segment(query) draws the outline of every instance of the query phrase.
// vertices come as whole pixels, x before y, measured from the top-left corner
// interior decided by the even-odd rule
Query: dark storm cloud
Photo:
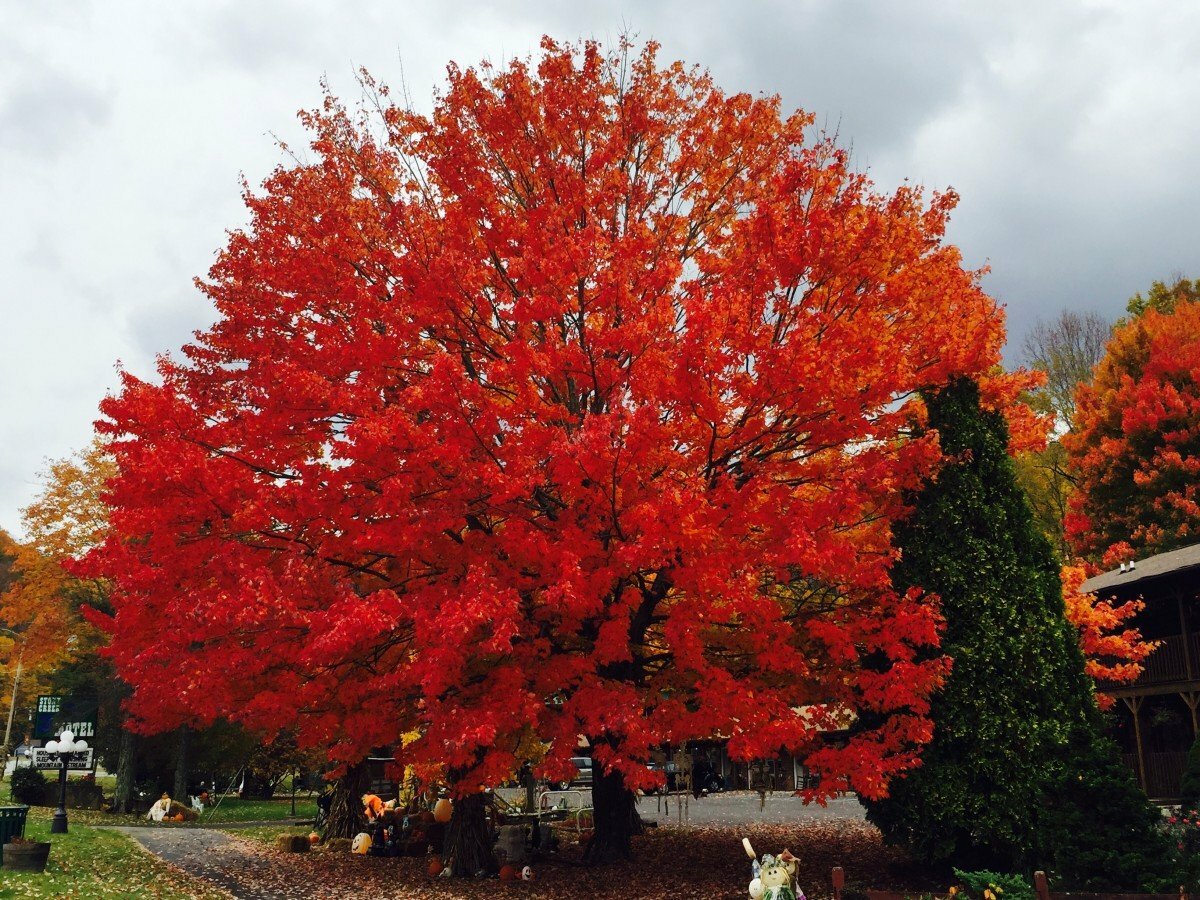
[[[948,4],[897,4],[862,2],[835,3],[773,3],[754,16],[736,13],[728,4],[712,4],[685,17],[685,34],[697,60],[722,76],[722,83],[736,82],[736,88],[781,95],[786,108],[802,108],[818,116],[817,125],[836,131],[862,151],[879,149],[902,140],[931,115],[955,99],[964,80],[984,64],[980,46],[988,25],[978,14],[973,19]],[[665,33],[670,44],[679,44],[673,29]]]

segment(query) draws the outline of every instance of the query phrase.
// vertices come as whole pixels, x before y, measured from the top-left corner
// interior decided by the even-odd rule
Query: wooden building
[[[1133,684],[1102,684],[1099,689],[1117,699],[1115,707],[1115,734],[1126,760],[1151,800],[1177,801],[1187,752],[1200,728],[1200,543],[1151,557],[1086,580],[1081,590],[1117,604],[1141,597],[1146,607],[1132,622],[1147,638],[1161,643],[1145,661],[1143,674]]]

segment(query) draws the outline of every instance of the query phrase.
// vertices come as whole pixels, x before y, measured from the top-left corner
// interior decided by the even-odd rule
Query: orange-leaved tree
[[[0,691],[0,712],[8,714],[3,723],[5,738],[0,751],[0,778],[10,750],[12,723],[15,719],[21,680],[24,670],[24,636],[6,623],[0,631],[0,656],[4,669],[4,684]],[[0,603],[19,576],[15,565],[23,549],[6,531],[0,530]]]
[[[301,118],[312,134],[312,160],[276,169],[259,192],[245,190],[251,225],[234,233],[202,286],[220,317],[149,383],[127,374],[101,425],[120,470],[112,485],[112,535],[89,563],[113,580],[112,654],[148,727],[171,728],[179,706],[272,729],[297,726],[302,743],[326,743],[347,763],[415,728],[405,759],[448,768],[462,796],[510,775],[531,746],[551,746],[541,770],[560,777],[583,734],[596,760],[597,858],[627,853],[633,789],[662,778],[645,767],[653,746],[723,735],[737,758],[814,749],[849,710],[871,710],[881,724],[819,754],[823,789],[882,794],[929,738],[928,698],[943,676],[934,603],[889,591],[890,524],[902,511],[902,496],[939,462],[935,438],[913,436],[917,389],[994,370],[1003,340],[1003,315],[942,235],[955,197],[907,188],[882,196],[830,140],[808,139],[811,115],[782,115],[778,98],[723,94],[702,71],[658,61],[654,45],[615,52],[545,41],[538,59],[450,72],[429,117],[395,104],[364,75],[375,100],[357,116],[332,98]]]
[[[1098,684],[1097,701],[1102,709],[1109,709],[1113,703],[1112,697],[1102,692],[1105,683],[1129,684],[1136,680],[1143,670],[1142,663],[1157,646],[1157,642],[1145,640],[1139,629],[1128,624],[1145,607],[1141,600],[1129,600],[1118,605],[1080,590],[1082,583],[1097,570],[1085,563],[1063,565],[1062,570],[1062,584],[1067,619],[1078,630],[1081,649],[1085,657],[1085,671]]]
[[[1095,562],[1113,566],[1134,556],[1169,551],[1200,540],[1200,304],[1182,298],[1165,312],[1153,306],[1116,328],[1091,384],[1080,387],[1074,431],[1063,439],[1078,481],[1067,523],[1068,537],[1079,554]]]
[[[115,469],[97,443],[84,453],[52,463],[43,476],[45,488],[21,514],[28,540],[21,545],[7,539],[8,549],[0,551],[11,557],[10,576],[0,593],[0,623],[4,628],[0,652],[12,674],[5,709],[10,713],[19,701],[12,696],[14,687],[27,698],[48,687],[48,679],[65,661],[94,652],[102,635],[78,615],[81,604],[97,605],[104,596],[104,586],[97,581],[76,579],[66,569],[73,559],[98,543],[106,519],[102,496],[105,480]]]

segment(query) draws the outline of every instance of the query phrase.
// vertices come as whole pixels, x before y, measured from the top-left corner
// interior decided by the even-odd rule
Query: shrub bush
[[[1030,883],[1022,875],[997,873],[986,871],[965,871],[954,869],[955,876],[963,885],[965,894],[972,900],[986,900],[988,893],[994,898],[999,894],[999,900],[1035,900],[1036,894]]]
[[[49,782],[40,770],[32,768],[16,768],[11,779],[11,792],[14,799],[18,802],[29,805],[45,805],[48,792]]]
[[[1200,811],[1200,736],[1193,743],[1188,754],[1181,784],[1181,812],[1190,813]]]
[[[98,785],[93,775],[89,775],[78,778],[69,778],[67,784],[67,807],[71,809],[85,809],[98,810],[102,808],[105,800],[102,789]]]

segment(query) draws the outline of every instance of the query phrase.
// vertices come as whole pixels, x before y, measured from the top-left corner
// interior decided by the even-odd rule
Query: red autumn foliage
[[[1079,631],[1081,648],[1085,656],[1087,674],[1098,682],[1133,683],[1141,673],[1143,660],[1157,647],[1157,642],[1145,640],[1139,630],[1127,624],[1145,605],[1141,600],[1131,600],[1115,606],[1110,602],[1080,591],[1080,586],[1096,570],[1085,564],[1062,566],[1062,583],[1067,618]],[[1101,693],[1096,695],[1099,704],[1104,710],[1112,706],[1113,698]]]
[[[946,669],[923,653],[937,642],[938,612],[927,599],[889,591],[890,523],[902,512],[901,497],[938,463],[936,443],[912,436],[918,388],[994,372],[1003,338],[1003,315],[943,237],[954,194],[878,193],[830,140],[809,140],[810,115],[781,116],[778,99],[722,94],[702,71],[657,62],[656,48],[606,55],[596,45],[562,46],[546,39],[539,60],[450,72],[431,117],[395,105],[364,75],[378,103],[357,116],[332,99],[301,117],[312,133],[312,160],[274,171],[260,192],[245,191],[251,224],[234,233],[201,287],[220,311],[217,323],[159,368],[160,384],[125,376],[122,392],[104,401],[101,428],[120,470],[111,487],[111,537],[86,563],[113,580],[112,654],[147,730],[225,715],[267,730],[296,726],[301,739],[351,761],[416,729],[405,759],[466,769],[461,789],[498,781],[549,741],[544,771],[561,773],[581,733],[604,745],[605,761],[636,787],[660,778],[642,766],[652,746],[721,734],[741,757],[820,747],[819,733],[855,709],[882,713],[880,726],[812,756],[831,791],[843,784],[877,796],[931,735],[927,701]]]
[[[1167,313],[1151,308],[1115,330],[1091,385],[1080,386],[1074,431],[1063,439],[1079,481],[1066,523],[1068,537],[1079,554],[1109,567],[1136,557],[1173,550],[1200,540],[1200,364],[1200,303],[1180,301]]]

